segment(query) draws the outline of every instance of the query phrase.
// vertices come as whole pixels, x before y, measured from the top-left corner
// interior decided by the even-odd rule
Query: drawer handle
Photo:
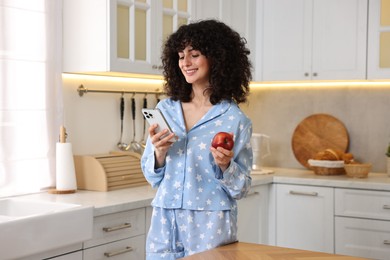
[[[246,196],[247,198],[252,196],[256,196],[260,194],[259,192],[251,192],[253,193],[248,193]]]
[[[390,205],[383,205],[383,209],[390,209]]]
[[[390,240],[385,240],[384,239],[383,244],[388,245],[390,245]]]
[[[131,228],[132,224],[131,226],[131,223],[125,223],[123,224],[118,226],[112,227],[105,227],[101,228],[104,230],[102,231],[109,232],[115,231],[128,228]]]
[[[297,195],[312,196],[318,196],[318,192],[307,192],[295,191],[291,190],[289,193],[293,195]]]
[[[124,249],[123,249],[111,252],[105,252],[104,255],[106,257],[111,257],[115,256],[129,252],[133,251],[133,248],[129,246],[128,246]]]

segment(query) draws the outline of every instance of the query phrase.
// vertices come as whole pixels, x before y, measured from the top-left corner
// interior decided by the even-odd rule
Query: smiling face
[[[210,66],[209,61],[201,52],[192,48],[192,46],[187,46],[184,50],[178,53],[179,57],[179,66],[187,82],[193,85],[202,85],[208,87],[209,83]]]

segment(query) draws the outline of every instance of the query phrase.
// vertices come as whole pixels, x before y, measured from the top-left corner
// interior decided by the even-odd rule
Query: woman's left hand
[[[218,147],[217,149],[211,146],[210,150],[215,161],[222,171],[223,172],[229,167],[232,157],[233,159],[234,153],[234,152],[230,150],[225,149],[222,147]]]

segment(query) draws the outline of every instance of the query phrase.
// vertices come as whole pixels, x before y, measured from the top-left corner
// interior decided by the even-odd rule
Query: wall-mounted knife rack
[[[77,90],[78,93],[81,98],[84,94],[91,92],[92,93],[118,93],[123,95],[126,94],[134,94],[132,95],[139,94],[146,94],[144,95],[151,94],[162,95],[165,93],[159,90],[153,91],[144,91],[130,90],[132,91],[124,90],[106,90],[92,89],[86,88],[82,85],[80,85]]]

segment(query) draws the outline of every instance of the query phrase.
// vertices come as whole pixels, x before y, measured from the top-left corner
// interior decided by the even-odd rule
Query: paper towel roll
[[[56,146],[56,190],[77,190],[77,186],[75,170],[71,143],[57,143]]]

